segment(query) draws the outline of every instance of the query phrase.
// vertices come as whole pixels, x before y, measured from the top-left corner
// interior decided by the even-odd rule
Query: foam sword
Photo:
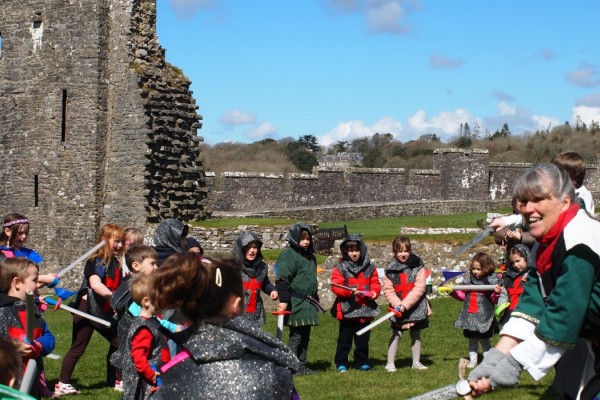
[[[49,297],[44,298],[44,300],[47,304],[54,306],[54,311],[57,311],[59,308],[69,312],[80,316],[102,325],[109,327],[112,326],[110,322],[92,315],[79,310],[69,306],[62,304],[62,299],[55,300]]]
[[[401,318],[403,313],[405,310],[403,306],[400,306],[398,310],[388,306],[388,313],[360,330],[355,335],[360,336],[370,330],[388,320],[394,316]]]
[[[335,287],[349,291],[354,295],[358,294],[365,297],[373,297],[373,292],[371,291],[362,291],[355,288],[350,287],[335,283],[330,283],[330,285]]]
[[[35,314],[34,294],[30,291],[26,291],[26,325],[25,329],[26,335],[26,340],[29,345],[33,344],[34,340]],[[33,384],[36,377],[37,365],[35,358],[30,358],[27,363],[25,368],[19,389],[21,392],[30,393]]]
[[[446,295],[453,291],[459,290],[466,291],[495,291],[496,285],[478,285],[474,284],[472,285],[454,285],[450,284],[450,285],[438,287],[438,293],[442,295]]]
[[[469,393],[471,392],[471,388],[468,382],[465,378],[466,366],[468,362],[466,359],[460,357],[458,365],[458,371],[459,379],[457,383],[445,386],[409,399],[407,400],[448,400],[465,396],[466,399],[470,398]]]
[[[87,259],[98,250],[107,243],[103,240],[98,243],[83,254],[69,265],[57,273],[57,278],[59,279],[65,274],[77,266],[82,262]]]
[[[465,251],[471,248],[475,245],[483,240],[492,234],[496,230],[493,228],[488,226],[475,236],[463,245],[461,246],[451,254],[456,257]]]

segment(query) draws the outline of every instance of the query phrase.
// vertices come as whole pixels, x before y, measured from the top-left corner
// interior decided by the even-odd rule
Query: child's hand
[[[25,342],[19,340],[17,343],[17,349],[22,358],[31,358],[38,357],[42,352],[42,345],[38,342],[34,341],[32,345]]]
[[[278,292],[275,290],[273,290],[270,294],[270,299],[273,300],[277,300],[278,298]]]
[[[498,294],[500,294],[502,291],[502,286],[499,284],[497,284],[494,289],[494,292]]]
[[[29,358],[33,356],[34,352],[33,346],[30,345],[22,341],[17,341],[14,343],[18,346],[17,347],[19,354],[22,358]]]
[[[513,230],[508,229],[506,234],[505,236],[510,239],[516,240],[517,241],[521,241],[521,239],[522,235],[520,230],[519,229]]]
[[[152,384],[155,385],[157,384],[158,377],[162,374],[159,373],[161,372],[155,371],[154,375],[152,379]]]
[[[288,303],[279,303],[277,307],[277,311],[279,312],[287,310],[288,306]]]

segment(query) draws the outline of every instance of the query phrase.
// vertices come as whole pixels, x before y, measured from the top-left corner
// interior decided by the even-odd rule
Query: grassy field
[[[460,330],[453,328],[454,321],[460,310],[461,303],[450,298],[432,299],[433,314],[430,327],[422,332],[423,349],[422,362],[430,368],[425,371],[412,370],[408,337],[403,338],[396,361],[397,372],[389,373],[384,369],[390,329],[386,323],[372,330],[370,349],[373,371],[362,372],[351,369],[346,374],[337,374],[333,360],[337,337],[338,322],[328,314],[321,315],[321,324],[313,329],[308,356],[310,367],[319,372],[313,375],[297,377],[294,381],[303,400],[337,399],[352,400],[379,399],[405,399],[456,382],[458,358],[467,356],[467,341]],[[121,395],[111,389],[103,387],[105,376],[105,357],[107,344],[101,336],[94,334],[91,344],[77,366],[73,378],[73,385],[82,391],[81,395],[68,397],[74,399],[119,399]],[[554,392],[550,387],[552,375],[537,383],[532,380],[527,373],[523,373],[519,388],[501,390],[484,396],[485,399],[554,399]],[[64,355],[70,343],[71,326],[69,314],[63,311],[54,312],[48,311],[46,319],[57,338],[56,354]],[[60,361],[46,360],[47,375],[52,384],[57,380]],[[269,315],[265,330],[275,333],[275,318]]]

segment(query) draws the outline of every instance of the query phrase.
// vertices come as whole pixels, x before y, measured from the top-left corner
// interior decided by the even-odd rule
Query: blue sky
[[[499,130],[505,122],[514,134],[569,122],[575,124],[577,117],[587,123],[600,120],[600,2],[589,0],[554,1],[528,0],[436,0],[157,0],[157,29],[160,42],[166,50],[167,61],[181,68],[190,79],[204,126],[197,132],[211,145],[222,142],[252,142],[266,138],[278,139],[313,134],[322,146],[380,133],[392,133],[396,139],[405,142],[433,132],[445,141],[456,135],[461,123],[468,122],[472,130],[477,124],[482,132]]]

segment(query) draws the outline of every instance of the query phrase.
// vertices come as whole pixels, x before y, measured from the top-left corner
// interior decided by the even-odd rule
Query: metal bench
[[[336,240],[340,240],[345,238],[348,234],[347,226],[345,224],[343,227],[329,228],[317,228],[314,233],[315,245],[315,249],[317,253],[324,254],[330,254]]]

